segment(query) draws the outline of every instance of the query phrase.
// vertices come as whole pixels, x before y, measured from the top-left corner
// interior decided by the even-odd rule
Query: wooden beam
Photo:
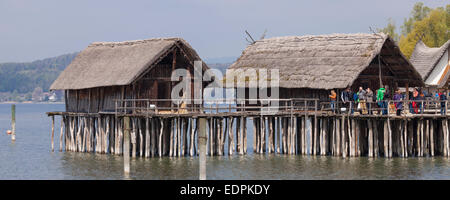
[[[134,83],[139,80],[146,74],[151,70],[164,58],[171,52],[174,50],[176,50],[177,46],[175,45],[172,46],[172,47],[165,52],[157,59],[152,63],[150,63],[146,70],[145,70],[137,77],[131,82]]]

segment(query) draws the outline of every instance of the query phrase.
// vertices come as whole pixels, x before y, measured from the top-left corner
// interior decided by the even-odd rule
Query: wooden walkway
[[[264,112],[248,106],[199,107],[191,108],[163,108],[174,112],[156,112],[156,109],[149,109],[149,104],[141,106],[117,106],[115,111],[95,113],[65,112],[48,112],[47,115],[52,117],[52,148],[54,132],[54,116],[61,116],[60,150],[83,152],[108,153],[119,155],[124,154],[124,118],[130,119],[130,153],[132,157],[177,156],[196,156],[198,151],[199,129],[206,129],[207,154],[211,156],[219,156],[236,154],[245,155],[250,148],[256,154],[275,153],[293,155],[297,154],[306,155],[327,155],[345,157],[367,156],[375,157],[446,156],[450,156],[449,115],[442,115],[436,111],[428,107],[418,114],[403,114],[399,117],[391,112],[387,115],[375,114],[370,115],[357,112],[335,113],[323,107],[319,109],[317,100],[298,100],[305,105],[296,105],[292,100],[289,106],[281,106],[277,112]],[[199,128],[199,119],[206,119],[206,127]],[[252,144],[247,144],[247,134],[252,134]],[[373,110],[378,113],[382,110]]]

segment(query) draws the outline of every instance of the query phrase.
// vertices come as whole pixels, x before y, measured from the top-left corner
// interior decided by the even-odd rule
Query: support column
[[[202,180],[206,180],[206,119],[204,118],[198,118],[199,122],[198,133],[198,138],[199,158],[199,179]]]
[[[15,139],[16,141],[15,136],[16,133],[15,128],[15,106],[16,108],[15,104],[12,104],[11,107],[11,120],[12,130],[11,139],[14,143]]]
[[[123,148],[124,166],[124,172],[127,176],[129,174],[130,170],[130,121],[129,117],[124,117],[124,139]]]

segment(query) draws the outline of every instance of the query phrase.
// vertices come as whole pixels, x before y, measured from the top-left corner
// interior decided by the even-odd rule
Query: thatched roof
[[[384,34],[363,34],[340,34],[318,35],[296,36],[278,37],[260,40],[248,46],[243,52],[241,56],[235,63],[230,66],[230,69],[239,69],[258,68],[271,69],[278,68],[280,75],[279,87],[288,88],[305,88],[322,89],[345,88],[351,85],[358,77],[358,76],[384,48],[389,48],[389,52],[393,52],[393,58],[395,58],[397,63],[402,63],[402,67],[406,67],[409,74],[407,75],[416,78],[419,82],[423,83],[419,75],[408,61],[401,53],[391,38]]]
[[[436,48],[431,48],[427,46],[420,40],[419,40],[416,45],[410,59],[410,61],[421,75],[424,80],[426,80],[434,68],[437,63],[449,47],[450,45],[450,40],[440,47]]]
[[[184,40],[180,38],[159,38],[152,39],[118,42],[96,42],[91,44],[76,57],[72,62],[59,76],[53,83],[49,89],[53,90],[82,89],[98,87],[127,85],[132,83],[145,71],[159,62],[160,58],[165,56],[174,48],[180,48],[194,60],[201,60],[193,48]],[[203,68],[207,67],[203,62]]]

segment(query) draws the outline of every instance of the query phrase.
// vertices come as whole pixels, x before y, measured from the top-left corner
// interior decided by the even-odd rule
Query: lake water
[[[131,160],[131,172],[129,177],[123,177],[123,160],[121,156],[87,153],[59,152],[51,152],[50,134],[51,128],[51,119],[44,114],[49,111],[64,111],[64,104],[16,104],[16,142],[12,143],[9,135],[5,131],[10,128],[10,104],[0,104],[0,179],[198,179],[198,157],[166,158],[137,158]],[[249,155],[238,156],[207,157],[207,179],[450,179],[450,159],[441,157],[429,158],[395,158],[391,159],[377,158],[344,158],[327,156],[273,155],[252,155],[252,134],[248,134]],[[59,117],[56,117],[55,127],[58,137],[55,137],[55,149],[59,151]]]

